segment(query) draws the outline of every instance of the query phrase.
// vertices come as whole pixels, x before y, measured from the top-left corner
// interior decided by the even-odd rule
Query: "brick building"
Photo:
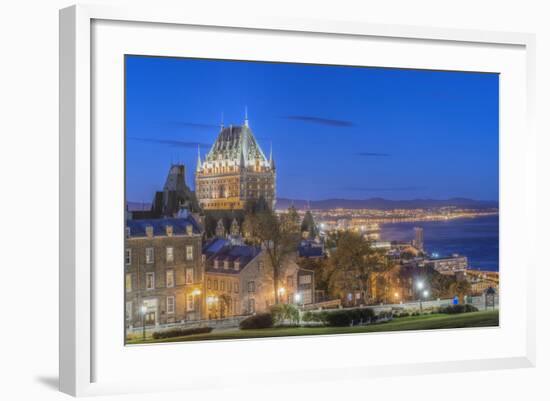
[[[149,326],[200,319],[204,313],[202,287],[204,272],[201,253],[202,239],[202,230],[195,217],[183,209],[177,217],[156,219],[126,220],[125,261],[125,282],[126,327],[142,327],[142,321]]]

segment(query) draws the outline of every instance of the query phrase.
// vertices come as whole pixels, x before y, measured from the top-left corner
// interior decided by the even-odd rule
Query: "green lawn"
[[[157,340],[149,339],[143,341],[139,338],[126,342],[130,344],[191,341],[204,340],[221,340],[289,336],[361,333],[418,330],[444,329],[499,326],[499,316],[498,311],[489,311],[487,312],[477,312],[451,315],[445,314],[437,314],[397,318],[392,321],[365,326],[347,327],[314,327],[280,328],[249,330],[242,330],[238,329],[212,332],[208,334],[201,334]]]

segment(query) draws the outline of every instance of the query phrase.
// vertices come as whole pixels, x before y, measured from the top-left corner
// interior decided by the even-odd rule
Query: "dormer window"
[[[214,261],[214,268],[217,268],[215,269],[219,268],[219,261],[220,260],[216,259]]]
[[[189,223],[186,227],[186,231],[187,235],[192,235],[193,233],[193,226],[190,224]]]
[[[148,238],[152,238],[153,236],[153,226],[149,225],[147,225],[146,228],[146,235]]]
[[[225,260],[224,263],[224,269],[228,269],[229,267],[229,261]]]
[[[240,261],[238,260],[237,259],[234,263],[234,270],[238,271],[240,268]]]
[[[169,225],[167,225],[165,229],[166,230],[166,234],[169,238],[170,237],[173,235],[173,226]]]

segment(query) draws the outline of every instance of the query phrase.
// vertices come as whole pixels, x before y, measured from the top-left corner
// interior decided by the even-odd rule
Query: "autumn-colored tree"
[[[352,232],[347,231],[338,234],[335,240],[336,247],[331,251],[330,261],[334,270],[330,286],[333,293],[338,294],[342,299],[347,293],[360,292],[362,304],[366,302],[372,274],[376,272],[386,272],[393,267],[384,253],[373,248],[370,243],[362,235]]]

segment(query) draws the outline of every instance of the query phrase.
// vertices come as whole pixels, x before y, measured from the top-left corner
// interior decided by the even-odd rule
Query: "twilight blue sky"
[[[150,202],[155,190],[161,189],[171,162],[183,162],[187,167],[187,183],[194,189],[193,171],[196,165],[197,143],[203,156],[218,135],[222,111],[226,125],[241,125],[247,104],[251,128],[267,155],[271,143],[276,164],[278,197],[313,200],[331,198],[364,199],[374,197],[397,199],[468,197],[483,200],[498,200],[498,75],[492,74],[268,63],[126,56],[126,149],[127,199],[131,201]]]

